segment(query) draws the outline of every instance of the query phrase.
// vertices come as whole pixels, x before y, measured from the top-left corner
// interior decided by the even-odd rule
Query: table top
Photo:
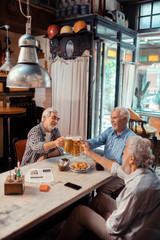
[[[16,114],[25,113],[26,112],[26,108],[18,107],[0,107],[0,115],[7,114]]]
[[[9,117],[17,117],[24,116],[26,113],[26,108],[18,107],[0,107],[0,117],[8,118]]]
[[[101,171],[96,171],[94,162],[88,158],[83,159],[80,157],[73,157],[69,155],[64,156],[70,159],[70,163],[78,161],[83,161],[90,164],[90,168],[87,172],[83,173],[78,173],[72,172],[70,168],[65,171],[59,171],[58,169],[57,162],[60,157],[51,158],[46,160],[28,165],[21,168],[25,174],[32,168],[51,168],[54,177],[54,181],[50,183],[46,183],[51,187],[50,191],[45,193],[39,191],[39,187],[40,183],[29,183],[25,182],[25,190],[23,195],[4,195],[4,183],[10,172],[7,172],[0,174],[0,197],[1,201],[0,208],[0,239],[12,239],[31,228],[53,215],[62,210],[102,185],[107,181],[107,179],[111,174],[107,170]],[[78,185],[82,186],[82,188],[78,190],[74,190],[63,185],[68,182],[71,182]]]

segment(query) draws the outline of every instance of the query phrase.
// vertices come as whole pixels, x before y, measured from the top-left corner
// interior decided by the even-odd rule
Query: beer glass
[[[86,156],[83,152],[82,150],[82,146],[81,146],[84,142],[84,140],[80,140],[80,156],[83,160],[84,158],[85,160]]]
[[[74,156],[79,156],[80,154],[80,141],[81,137],[73,137],[72,140],[72,148],[71,155]]]
[[[65,139],[64,150],[63,150],[65,154],[71,154],[72,150],[72,137],[66,137]]]

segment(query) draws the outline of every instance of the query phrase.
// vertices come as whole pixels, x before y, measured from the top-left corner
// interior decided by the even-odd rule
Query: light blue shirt
[[[100,146],[105,145],[104,150],[104,157],[105,157],[109,159],[116,159],[121,166],[122,163],[122,159],[123,151],[125,147],[126,143],[126,141],[130,136],[134,136],[136,135],[132,130],[127,127],[117,136],[116,132],[111,128],[113,127],[110,127],[105,130],[105,131],[95,138],[94,139],[90,139],[86,140],[91,144],[91,149],[93,149]]]

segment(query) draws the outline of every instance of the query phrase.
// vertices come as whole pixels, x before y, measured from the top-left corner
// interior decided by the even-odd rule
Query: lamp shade
[[[38,60],[36,48],[38,47],[38,42],[33,35],[29,34],[24,34],[19,40],[20,53],[19,56],[17,65],[12,68],[7,77],[7,82],[6,86],[8,87],[15,88],[46,88],[51,86],[51,81],[49,76],[45,69],[44,69],[39,65]]]
[[[10,54],[8,50],[6,52],[5,62],[4,63],[0,68],[0,70],[10,71],[13,67],[13,65],[11,61],[10,60]]]

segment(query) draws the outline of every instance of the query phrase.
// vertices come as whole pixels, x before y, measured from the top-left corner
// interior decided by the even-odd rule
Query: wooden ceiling
[[[20,11],[19,6],[19,2],[16,0],[0,0],[1,11],[0,18],[0,26],[7,25],[11,26],[10,27],[9,31],[22,34],[25,34],[26,17],[24,17]],[[36,6],[30,6],[30,14],[32,17],[31,29],[33,35],[45,35],[48,27],[49,25],[53,24],[54,20],[54,12],[48,9],[42,8],[39,7],[35,5]],[[22,3],[22,9],[25,15],[27,11],[27,7],[26,3],[23,3],[24,1]]]
[[[7,25],[11,26],[10,27],[10,31],[18,33],[23,34],[25,33],[25,29],[26,19],[21,13],[19,8],[19,4],[18,0],[0,0],[1,11],[0,18],[0,26]],[[49,9],[30,3],[30,14],[32,17],[32,22],[31,27],[33,36],[34,35],[45,35],[48,27],[49,25],[54,24],[55,20],[55,13],[53,10]],[[119,3],[124,4],[130,4],[142,2],[146,2],[148,0],[117,0]],[[26,1],[22,0],[21,0],[22,8],[23,12],[25,13],[27,12],[27,8]],[[55,0],[49,0],[52,1],[55,7],[58,0],[56,0],[56,2],[53,1]]]

